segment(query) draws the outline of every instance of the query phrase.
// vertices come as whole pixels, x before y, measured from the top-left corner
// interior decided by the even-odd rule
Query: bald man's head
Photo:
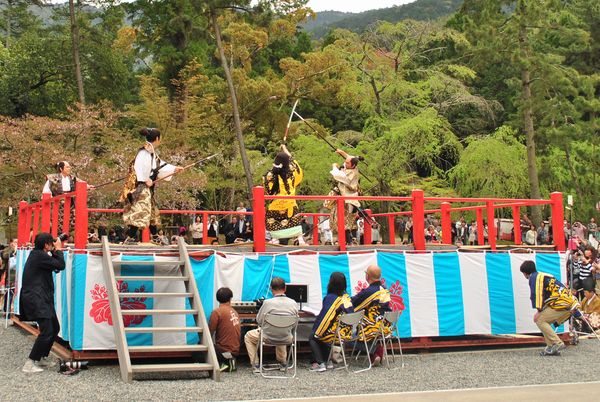
[[[367,280],[370,284],[374,282],[380,281],[381,277],[381,268],[376,265],[371,265],[367,268],[366,272],[367,276]]]

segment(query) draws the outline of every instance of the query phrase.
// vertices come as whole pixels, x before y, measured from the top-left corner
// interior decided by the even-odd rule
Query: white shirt
[[[330,219],[326,219],[320,223],[321,231],[324,232],[331,231],[330,224]]]
[[[152,154],[145,149],[141,149],[138,153],[135,160],[134,167],[136,174],[137,181],[144,182],[150,179],[153,170],[158,166],[159,160],[156,156],[156,153]],[[166,164],[158,171],[158,180],[174,173],[176,167],[170,164]],[[166,177],[165,181],[170,181],[172,177]]]
[[[63,192],[67,192],[71,191],[70,184],[70,180],[69,176],[65,176],[63,175],[61,176],[62,188]],[[50,181],[48,180],[47,180],[43,188],[43,193],[51,193],[50,185]]]

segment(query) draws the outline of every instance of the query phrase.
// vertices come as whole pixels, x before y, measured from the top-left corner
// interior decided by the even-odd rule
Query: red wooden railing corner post
[[[345,204],[344,199],[340,198],[336,200],[337,216],[337,225],[338,235],[339,251],[346,251],[347,247],[346,246],[345,218]]]
[[[451,209],[451,204],[447,202],[441,202],[441,211],[442,233],[442,243],[447,244],[452,244],[452,232]]]
[[[492,201],[486,201],[486,206],[488,229],[488,241],[490,246],[492,250],[496,251],[496,233],[494,213],[494,205]]]
[[[566,250],[565,238],[563,228],[564,215],[563,196],[561,192],[553,192],[550,197],[552,202],[552,217],[551,215],[552,223],[552,227],[553,241],[555,246],[557,250],[562,252]]]
[[[254,227],[253,233],[254,251],[257,252],[266,252],[266,231],[265,222],[266,214],[265,209],[264,188],[261,186],[255,186],[252,191],[253,195],[252,204],[253,223]]]
[[[484,226],[483,211],[483,207],[481,207],[476,210],[477,228],[477,238],[478,245],[485,245]]]
[[[313,235],[312,233],[313,241],[313,245],[318,245],[320,244],[319,239],[319,217],[316,215],[314,215],[312,225],[313,223]]]
[[[364,220],[363,233],[363,237],[364,237],[363,241],[364,245],[372,244],[372,227],[370,223],[370,220]],[[372,212],[371,209],[365,209],[364,212],[368,215],[366,216],[371,217]]]
[[[395,232],[395,217],[394,215],[390,215],[387,217],[388,221],[389,242],[389,244],[394,245],[396,244],[395,237],[396,237]]]
[[[144,227],[141,232],[142,242],[146,242],[144,243],[150,242],[151,238],[151,235],[149,227]]]
[[[75,198],[75,233],[74,237],[75,245],[74,243],[75,249],[81,250],[85,249],[87,245],[88,227],[87,190],[87,183],[84,181],[76,181]]]
[[[421,251],[425,250],[425,242],[424,211],[424,194],[423,190],[419,189],[413,189],[412,192],[413,231],[413,245],[415,250]]]
[[[520,207],[518,206],[513,206],[512,208],[513,220],[513,231],[514,241],[515,245],[519,245],[522,244],[520,222]]]
[[[42,195],[41,228],[41,232],[49,233],[50,231],[51,208],[50,199],[52,197],[50,193],[43,193]]]
[[[204,212],[202,214],[202,244],[207,246],[208,242],[208,231],[209,219],[208,213]]]
[[[28,203],[25,201],[20,201],[19,205],[18,226],[18,233],[17,237],[19,246],[23,246],[27,243],[28,239],[29,231],[27,221],[27,209]],[[29,221],[31,218],[29,214]]]

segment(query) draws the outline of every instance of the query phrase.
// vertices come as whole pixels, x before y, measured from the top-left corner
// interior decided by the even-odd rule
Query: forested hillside
[[[260,183],[281,142],[293,103],[299,98],[298,111],[317,131],[294,118],[287,145],[306,170],[301,194],[328,194],[331,163],[340,161],[321,137],[353,154],[364,155],[362,187],[365,193],[403,195],[418,186],[430,194],[512,197],[547,197],[552,190],[575,194],[576,213],[587,220],[598,198],[598,117],[600,113],[600,4],[597,0],[541,1],[465,0],[456,13],[436,21],[441,2],[451,11],[460,1],[417,1],[423,11],[437,3],[435,10],[408,14],[409,6],[397,8],[405,14],[401,21],[382,21],[357,32],[337,28],[316,42],[300,27],[313,15],[302,0],[225,0],[138,0],[132,3],[103,0],[74,2],[72,26],[68,4],[49,9],[55,24],[45,24],[29,11],[30,0],[0,0],[0,159],[0,207],[16,206],[20,199],[39,199],[44,178],[57,160],[69,159],[80,177],[95,185],[123,176],[141,141],[138,132],[141,127],[158,127],[163,133],[162,155],[166,161],[185,164],[219,151],[219,159],[200,169],[191,170],[160,188],[158,195],[161,206],[228,209],[249,198],[247,185]],[[118,183],[89,193],[97,206],[114,206],[120,189]],[[371,209],[401,209],[403,205],[373,205]],[[547,212],[532,211],[537,219]]]
[[[318,14],[316,24],[307,25],[306,30],[312,33],[315,38],[319,38],[325,35],[329,30],[337,28],[347,29],[356,32],[362,32],[372,23],[378,21],[385,21],[395,23],[408,19],[427,21],[450,15],[459,9],[464,0],[416,0],[407,4],[355,13],[342,18],[335,18],[330,21],[322,20]]]

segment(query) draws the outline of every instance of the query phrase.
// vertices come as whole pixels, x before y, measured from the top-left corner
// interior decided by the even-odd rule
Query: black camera
[[[63,242],[67,241],[69,237],[69,235],[65,233],[60,234],[57,238],[57,240],[60,239],[62,243]]]

